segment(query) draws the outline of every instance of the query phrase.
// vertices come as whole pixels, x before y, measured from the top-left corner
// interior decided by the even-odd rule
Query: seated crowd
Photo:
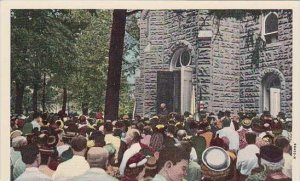
[[[161,114],[150,118],[137,116],[130,118],[127,114],[118,120],[104,120],[100,112],[93,118],[82,115],[78,116],[52,113],[34,113],[28,117],[17,115],[11,117],[11,148],[10,152],[11,170],[11,180],[22,181],[30,181],[34,180],[45,181],[90,181],[99,180],[112,181],[116,180],[127,181],[181,181],[218,180],[222,181],[237,180],[257,181],[272,180],[292,180],[292,161],[290,141],[291,141],[292,121],[285,118],[285,114],[281,112],[273,118],[267,110],[259,115],[253,112],[247,113],[240,112],[236,116],[229,111],[219,111],[218,114],[207,113],[198,120],[187,112],[181,115],[174,112],[167,114]]]

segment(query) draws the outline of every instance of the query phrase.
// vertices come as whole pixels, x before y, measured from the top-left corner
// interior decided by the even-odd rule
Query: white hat
[[[202,157],[203,162],[208,169],[215,171],[225,171],[230,165],[230,158],[226,151],[223,148],[215,146],[211,146],[213,147],[209,147],[203,152]]]

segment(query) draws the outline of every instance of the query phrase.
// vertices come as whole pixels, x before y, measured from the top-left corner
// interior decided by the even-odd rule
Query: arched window
[[[267,44],[274,43],[278,41],[278,16],[275,12],[271,12],[265,16],[263,28],[264,32],[264,36]]]
[[[189,66],[191,62],[191,54],[189,50],[185,47],[183,47],[178,49],[177,49],[175,53],[173,55],[171,64],[174,64],[170,66],[174,68],[171,69],[176,69],[181,67],[184,66]]]

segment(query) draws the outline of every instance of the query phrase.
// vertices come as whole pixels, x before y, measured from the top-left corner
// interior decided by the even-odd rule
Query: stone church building
[[[236,113],[240,110],[261,112],[268,109],[274,117],[280,111],[285,112],[287,117],[291,117],[292,111],[292,10],[262,10],[258,17],[249,14],[241,18],[218,18],[206,10],[144,10],[139,21],[140,33],[140,72],[136,79],[135,91],[136,105],[135,114],[143,116],[156,114],[160,103],[166,103],[169,112],[174,111],[182,114],[186,111],[195,112],[195,108],[202,100],[209,112],[215,112],[229,110]]]

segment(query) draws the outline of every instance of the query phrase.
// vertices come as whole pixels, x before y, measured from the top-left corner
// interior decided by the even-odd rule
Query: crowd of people
[[[28,117],[21,115],[12,115],[11,120],[11,149],[10,153],[11,169],[11,180],[22,181],[30,181],[34,180],[45,181],[64,181],[68,180],[75,181],[112,181],[116,180],[127,181],[178,181],[185,180],[189,181],[212,180],[228,181],[233,180],[261,181],[266,180],[292,180],[292,161],[290,141],[291,141],[292,124],[291,120],[286,119],[284,113],[279,112],[277,117],[272,117],[268,111],[258,114],[254,112],[241,112],[234,114],[229,111],[214,113],[204,113],[200,120],[196,120],[188,111],[181,115],[174,112],[168,113],[163,105],[163,111],[157,115],[150,117],[130,116],[126,115],[117,120],[105,120],[100,112],[94,117],[67,115],[63,113],[34,113]]]

